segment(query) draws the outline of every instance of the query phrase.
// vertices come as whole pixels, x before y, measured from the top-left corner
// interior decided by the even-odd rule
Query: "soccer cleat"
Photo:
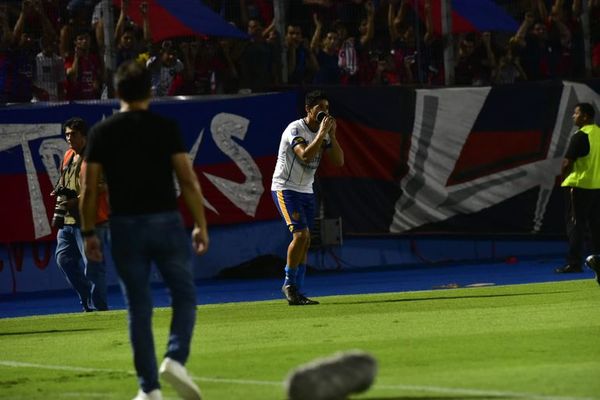
[[[133,400],[162,400],[163,398],[160,390],[156,389],[148,393],[145,392],[140,389],[137,395]]]
[[[345,400],[350,394],[364,392],[373,384],[377,371],[377,362],[370,354],[360,351],[352,351],[343,353],[339,353],[327,358],[318,359],[298,367],[288,375],[285,384],[288,400]]]
[[[318,301],[310,299],[306,297],[302,294],[300,294],[301,300],[301,304],[299,305],[315,305],[320,304]]]
[[[600,285],[600,255],[591,255],[586,258],[586,262],[585,263],[589,268],[595,272],[596,278],[597,283]]]
[[[159,369],[160,377],[169,383],[175,390],[182,399],[189,400],[201,400],[201,394],[197,385],[193,382],[186,369],[182,364],[177,361],[167,357],[163,361]]]
[[[282,288],[282,292],[287,300],[289,305],[312,305],[319,304],[319,302],[309,299],[300,293],[295,285],[284,285]]]

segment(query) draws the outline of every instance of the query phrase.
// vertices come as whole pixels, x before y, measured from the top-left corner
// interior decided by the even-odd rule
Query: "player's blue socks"
[[[301,294],[304,284],[304,280],[306,272],[306,265],[304,264],[299,264],[297,268],[296,285],[298,289],[298,290]]]
[[[297,285],[297,276],[299,268],[297,267],[293,268],[286,265],[285,270],[285,275],[284,286],[293,285]]]

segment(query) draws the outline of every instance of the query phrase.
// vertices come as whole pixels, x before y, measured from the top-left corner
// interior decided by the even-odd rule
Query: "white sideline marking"
[[[111,399],[115,398],[117,397],[106,393],[79,392],[67,392],[62,394],[61,393],[61,397],[75,398],[79,399],[84,398],[101,398],[106,400],[107,396]],[[177,398],[169,397],[167,397],[163,395],[163,400],[177,400]]]
[[[66,366],[48,365],[14,361],[4,361],[0,360],[0,365],[9,367],[26,368],[48,369],[53,370],[62,370],[76,372],[112,372],[133,374],[133,372],[129,371],[111,369],[93,368],[82,367]]]
[[[485,390],[462,388],[410,385],[393,385],[375,384],[374,388],[379,390],[416,391],[422,392],[485,396],[521,398],[535,400],[598,400],[598,397],[568,397],[504,391]],[[0,360],[0,366],[19,368],[30,368],[56,370],[79,372],[103,372],[122,373],[134,375],[133,371],[110,369],[38,364],[14,361]],[[200,377],[192,376],[194,380],[207,382],[249,385],[283,386],[283,382],[277,381],[235,379],[204,377]],[[98,397],[100,393],[87,393],[86,397]],[[73,395],[64,393],[69,396]]]

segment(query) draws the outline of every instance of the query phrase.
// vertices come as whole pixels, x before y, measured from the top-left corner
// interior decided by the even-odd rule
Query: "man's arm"
[[[432,14],[432,9],[431,0],[426,0],[424,6],[425,22],[426,32],[424,36],[424,40],[425,44],[431,44],[434,39],[434,30]]]
[[[176,153],[171,158],[173,167],[182,191],[183,198],[194,219],[195,225],[192,233],[193,247],[196,253],[200,255],[205,253],[208,250],[209,240],[203,202],[204,201],[200,185],[187,153]]]
[[[562,162],[561,169],[561,180],[564,181],[564,180],[571,172],[573,168],[574,162],[575,161],[567,158],[564,158]]]
[[[528,31],[533,24],[534,20],[534,15],[530,12],[526,12],[524,19],[514,37],[518,42],[521,47],[525,47],[526,43],[526,38]]]
[[[337,125],[333,123],[333,127],[329,130],[329,135],[331,143],[331,147],[329,147],[327,151],[327,155],[329,160],[334,166],[339,167],[344,166],[344,154],[342,149],[337,140],[336,131]]]
[[[77,49],[79,48],[75,48],[72,62],[69,66],[67,62],[66,63],[65,68],[66,76],[69,81],[73,82],[77,81],[78,76],[79,64],[79,59],[82,51]]]
[[[14,44],[17,45],[19,44],[25,25],[27,15],[31,14],[32,6],[31,0],[24,0],[21,5],[21,10],[18,17],[17,21],[13,29],[13,34],[12,36]]]
[[[149,46],[152,42],[152,36],[149,18],[149,5],[147,1],[143,1],[140,5],[140,12],[142,15],[142,24],[143,34],[144,46]]]
[[[575,162],[578,158],[583,157],[589,154],[590,148],[588,136],[584,132],[579,131],[571,136],[561,167],[561,176],[563,180],[571,173]]]
[[[115,43],[119,43],[120,38],[123,33],[126,21],[126,17],[129,4],[129,0],[122,0],[121,5],[119,17],[115,27],[114,37]]]
[[[304,162],[310,162],[316,157],[320,150],[323,144],[323,142],[327,134],[335,123],[335,119],[327,115],[320,125],[319,130],[316,136],[312,142],[308,145],[302,144],[297,144],[293,149],[296,155]]]
[[[360,43],[365,46],[373,39],[374,35],[374,16],[375,12],[374,7],[372,0],[365,1],[365,8],[367,15],[367,29],[364,35],[360,37]]]
[[[99,238],[93,232],[95,226],[97,209],[98,187],[102,174],[102,166],[98,163],[86,163],[85,168],[81,182],[81,197],[79,202],[81,223],[81,232],[85,234],[84,238],[85,242],[85,249],[86,255],[89,260],[98,262],[102,260],[102,248]]]
[[[314,14],[313,15],[313,21],[315,25],[315,29],[310,45],[310,49],[314,54],[318,53],[318,52],[321,47],[321,40],[322,24],[320,20],[318,15],[316,13]]]

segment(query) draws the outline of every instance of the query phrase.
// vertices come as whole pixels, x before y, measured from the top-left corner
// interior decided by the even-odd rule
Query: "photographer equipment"
[[[54,212],[51,223],[54,228],[62,229],[64,225],[64,219],[67,212],[68,211],[67,202],[69,200],[77,197],[77,192],[71,189],[69,189],[63,186],[57,186],[52,193],[52,194],[57,196],[56,206],[55,207]]]
[[[61,170],[61,173],[53,191],[50,194],[57,197],[54,212],[51,223],[52,226],[58,229],[62,229],[64,225],[64,218],[68,211],[67,202],[69,200],[77,197],[78,193],[74,190],[68,188],[63,185],[67,179],[66,176],[67,171],[70,170],[75,158],[75,153],[73,153],[66,164]],[[74,173],[78,176],[80,169],[80,165],[78,165],[70,175]]]

